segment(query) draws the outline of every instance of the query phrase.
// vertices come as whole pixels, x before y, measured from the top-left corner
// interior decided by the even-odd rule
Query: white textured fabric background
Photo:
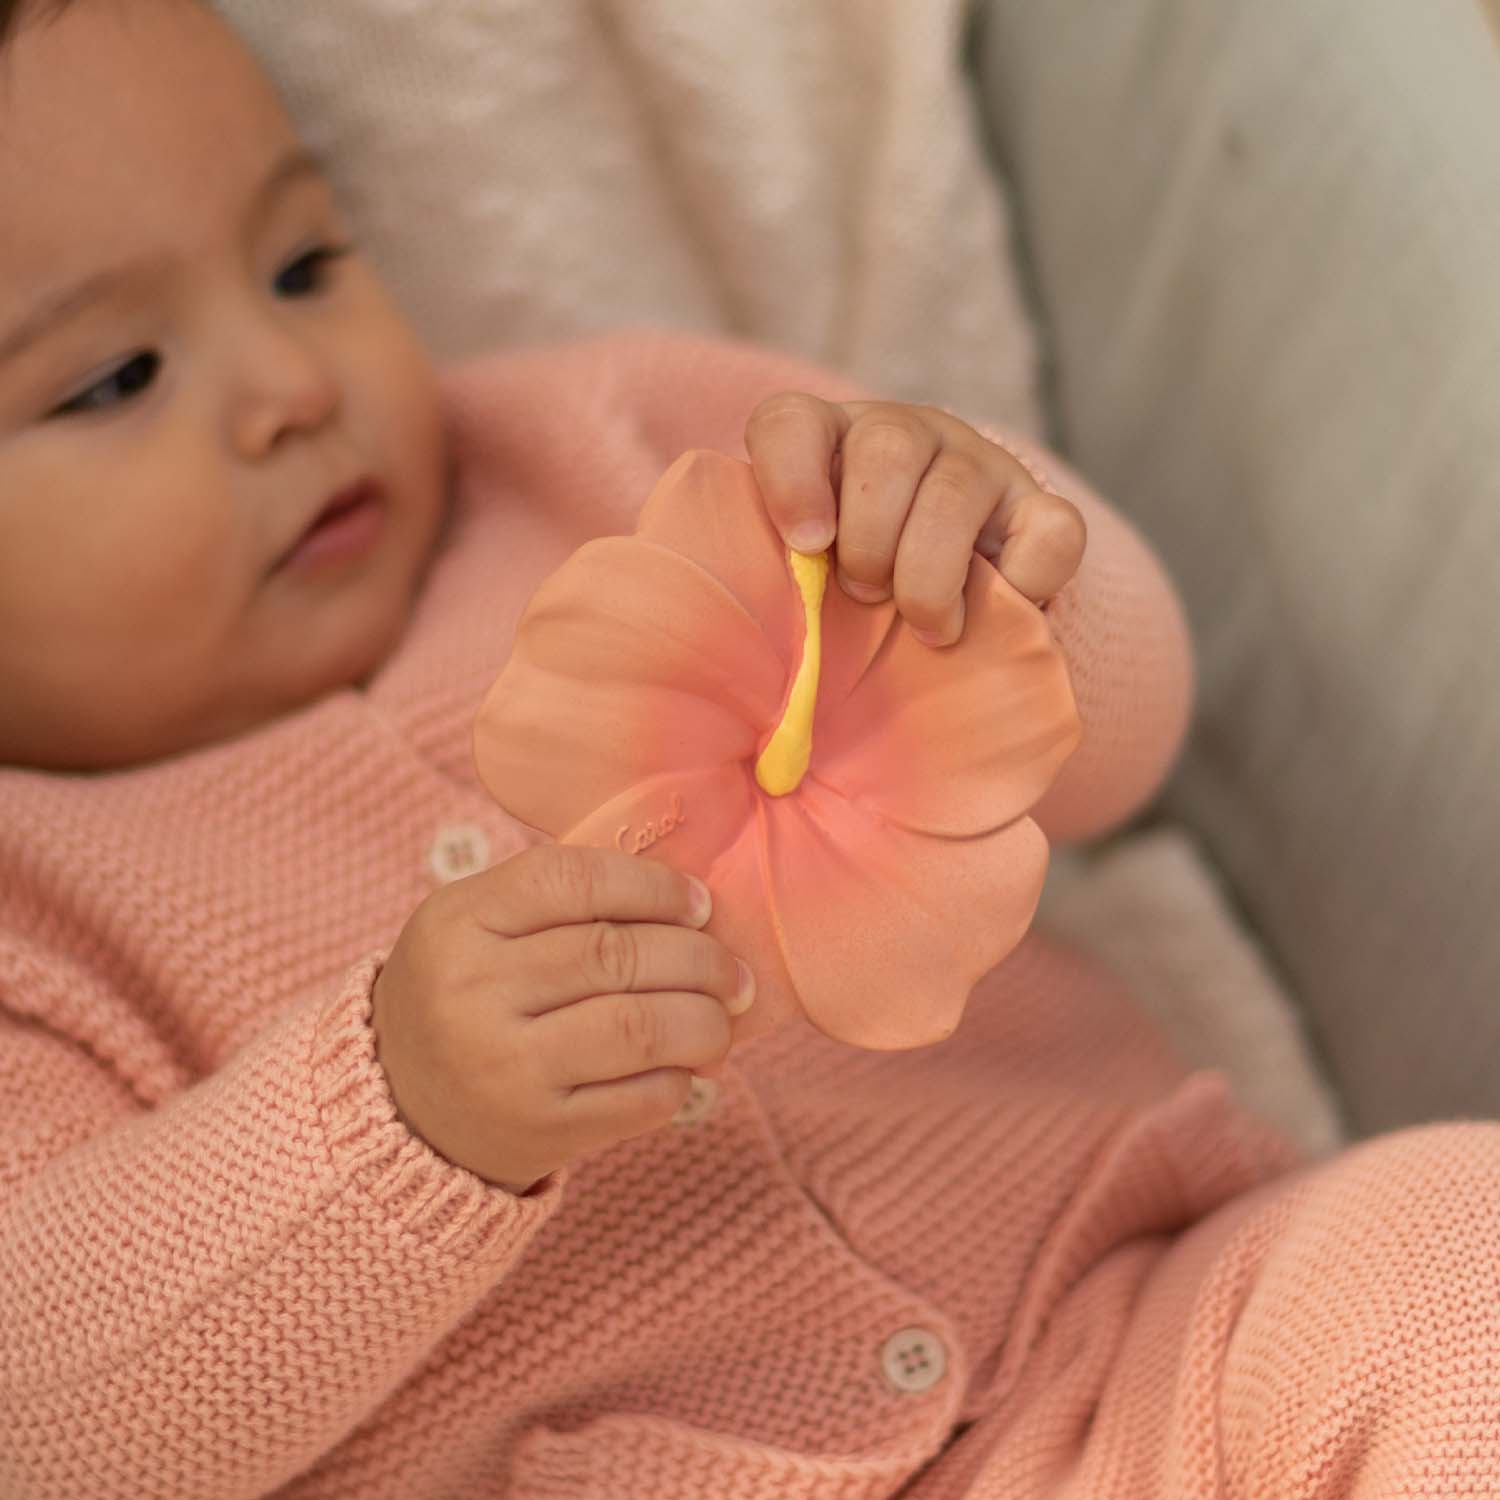
[[[1010,255],[1008,202],[985,153],[972,96],[959,73],[964,0],[694,0],[323,0],[292,7],[273,0],[218,0],[223,11],[270,70],[305,136],[323,153],[364,242],[431,347],[445,357],[640,322],[757,338],[842,368],[888,396],[938,403],[976,422],[1040,434],[1037,346]],[[1300,1046],[1286,997],[1227,912],[1196,849],[1184,839],[1131,854],[1128,840],[1095,873],[1081,857],[1057,872],[1058,912],[1074,937],[1119,964],[1128,981],[1160,990],[1154,1007],[1196,1061],[1219,1062],[1248,1085],[1263,1059],[1275,1078],[1257,1088],[1279,1122],[1315,1150],[1329,1143],[1330,1106]],[[1139,899],[1121,906],[1121,880]]]
[[[312,143],[323,151],[386,276],[432,347],[448,355],[638,322],[751,337],[833,364],[897,397],[930,401],[1033,434],[1039,432],[1033,339],[1009,265],[1005,200],[984,159],[969,95],[958,79],[964,0],[708,0],[444,0],[322,0],[294,7],[274,0],[221,0],[218,6],[268,64]]]

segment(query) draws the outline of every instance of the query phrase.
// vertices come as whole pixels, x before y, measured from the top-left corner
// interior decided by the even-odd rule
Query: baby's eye
[[[284,295],[295,297],[314,292],[323,285],[327,265],[349,254],[353,247],[348,245],[317,247],[300,256],[285,268],[276,279],[276,289]]]
[[[132,357],[113,371],[55,409],[54,416],[103,409],[118,404],[114,396],[126,401],[150,384],[161,364],[161,357],[150,350]]]

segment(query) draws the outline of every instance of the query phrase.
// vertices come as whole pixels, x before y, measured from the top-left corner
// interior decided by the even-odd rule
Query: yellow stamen
[[[784,795],[797,787],[808,768],[821,657],[821,607],[829,568],[828,553],[806,554],[788,549],[788,558],[801,594],[806,623],[802,655],[784,714],[756,763],[756,780],[772,796]]]

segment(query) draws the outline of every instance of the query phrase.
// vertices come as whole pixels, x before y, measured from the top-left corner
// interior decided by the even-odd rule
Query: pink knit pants
[[[1234,1200],[1167,1245],[1146,1237],[1106,1255],[1059,1303],[991,1423],[979,1422],[902,1494],[927,1500],[1016,1500],[1020,1497],[1128,1497],[1405,1500],[1409,1497],[1500,1497],[1500,1124],[1426,1126],[1360,1144],[1340,1156]]]

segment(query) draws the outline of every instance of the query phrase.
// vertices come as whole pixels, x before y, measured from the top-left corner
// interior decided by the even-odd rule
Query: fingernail
[[[734,999],[728,1002],[727,1009],[732,1016],[741,1015],[751,1007],[754,999],[756,986],[753,973],[743,960],[736,959],[739,978],[739,990]]]
[[[691,908],[694,924],[701,927],[710,917],[712,910],[712,896],[706,884],[697,878],[688,876],[692,890],[691,899]]]
[[[788,534],[789,545],[795,550],[805,553],[814,553],[823,551],[831,544],[834,534],[832,528],[824,521],[804,521],[793,527]]]

